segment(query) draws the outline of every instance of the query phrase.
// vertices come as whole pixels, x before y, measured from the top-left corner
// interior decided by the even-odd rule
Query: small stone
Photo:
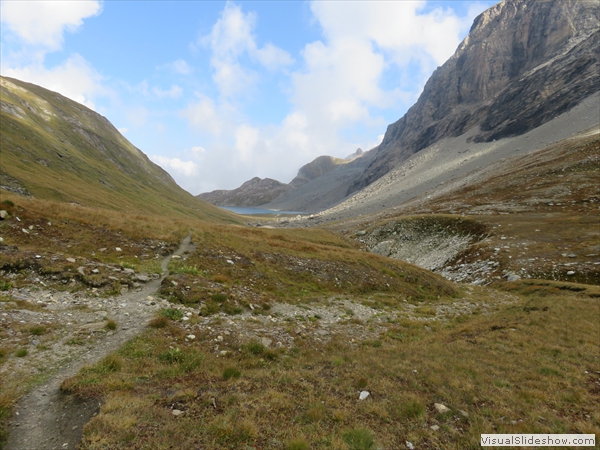
[[[92,273],[97,274],[101,272],[97,269],[93,269],[92,272]]]
[[[223,336],[219,335],[218,337],[217,335],[217,341],[222,342],[223,340]]]
[[[97,251],[102,252],[103,252],[107,250],[107,248],[101,248]]]
[[[189,335],[187,335],[186,338],[190,340],[194,340],[196,337],[195,335],[191,334]]]
[[[178,284],[175,280],[171,280],[171,284],[174,286],[178,286]]]
[[[76,261],[76,259],[74,258],[68,257],[70,258],[66,258],[66,261],[70,263],[75,263]]]
[[[573,271],[568,271],[567,274],[569,276],[571,276],[575,274],[575,272]]]
[[[176,417],[181,415],[185,413],[184,412],[180,410],[176,409],[172,410],[172,415],[176,416]]]
[[[29,230],[33,230],[34,228],[33,224],[32,226],[31,224],[29,227]]]
[[[26,234],[29,234],[29,231],[24,228],[23,227],[21,231]]]
[[[469,416],[469,415],[466,411],[462,410],[459,410],[459,412],[463,417],[468,418]]]
[[[5,210],[0,210],[0,220],[4,220],[8,215],[8,212]]]
[[[225,261],[229,264],[232,264],[233,266],[234,262],[232,260],[228,259]]]
[[[433,425],[429,427],[434,431],[437,431],[441,428],[437,425]]]
[[[136,280],[141,282],[145,283],[149,281],[150,281],[150,277],[148,275],[144,274],[139,274],[136,276]]]
[[[222,350],[219,352],[220,356],[227,356],[229,352],[226,350]]]
[[[172,258],[173,259],[181,259],[181,256],[177,255],[173,255]]]
[[[366,391],[365,391],[361,391],[359,395],[359,400],[365,400],[368,396],[369,398],[370,392]]]
[[[434,403],[434,407],[438,413],[442,414],[447,412],[451,410],[446,406],[442,404],[438,403]]]
[[[405,441],[406,446],[409,450],[413,450],[415,449],[414,444],[409,441]]]
[[[261,343],[262,343],[264,347],[269,348],[272,342],[272,339],[264,337],[262,338],[261,339]]]
[[[41,255],[37,255],[36,253],[35,257],[36,259],[40,259],[43,257]]]
[[[115,250],[115,251],[120,252],[122,252],[122,249],[120,247],[116,247]]]

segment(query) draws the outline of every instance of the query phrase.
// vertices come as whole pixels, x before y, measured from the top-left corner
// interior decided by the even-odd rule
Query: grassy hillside
[[[169,175],[129,142],[103,117],[87,108],[60,95],[35,85],[8,78],[0,78],[1,105],[0,166],[0,186],[6,190],[45,199],[128,212],[142,212],[148,214],[164,214],[194,217],[203,219],[234,222],[233,216],[201,201],[179,187]]]

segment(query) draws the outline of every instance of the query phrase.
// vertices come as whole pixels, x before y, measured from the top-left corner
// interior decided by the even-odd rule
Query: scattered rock
[[[434,430],[432,431],[437,431],[441,428],[437,425],[434,425],[430,426],[430,429]]]
[[[568,274],[566,275],[571,276],[575,274],[575,272],[571,270],[566,273]]]
[[[368,396],[369,398],[370,392],[366,391],[365,391],[361,391],[359,395],[359,400],[365,400]]]
[[[175,409],[173,410],[172,411],[172,415],[177,417],[178,416],[182,415],[183,413],[184,415],[184,411],[178,410],[179,409]]]
[[[93,269],[92,272],[93,274],[97,274],[100,273],[99,269]]]
[[[447,412],[451,410],[446,406],[442,404],[438,403],[434,403],[434,407],[438,413],[442,414]]]
[[[5,210],[0,210],[0,220],[4,220],[8,215],[8,212]]]
[[[513,273],[507,273],[504,277],[510,282],[520,280],[521,278],[520,276]]]
[[[405,441],[406,446],[409,450],[413,450],[415,449],[414,444],[409,441]]]
[[[189,335],[188,335],[185,337],[189,340],[193,340],[197,337],[195,335],[191,334]]]
[[[116,247],[115,250],[115,251],[120,252],[122,252],[122,249],[120,247]]]
[[[66,261],[70,263],[75,263],[76,261],[76,259],[74,258],[68,257],[70,258],[66,258]]]

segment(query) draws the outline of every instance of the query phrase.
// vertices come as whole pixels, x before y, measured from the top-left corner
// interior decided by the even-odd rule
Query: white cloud
[[[126,109],[125,114],[130,124],[137,128],[142,127],[146,125],[149,112],[145,107],[141,106],[133,106]]]
[[[187,177],[194,175],[197,171],[198,167],[196,163],[192,161],[184,161],[178,158],[171,158],[159,155],[151,155],[150,159],[162,167],[166,170],[170,169],[183,175]]]
[[[243,124],[235,129],[235,148],[237,151],[237,156],[240,161],[245,162],[251,161],[252,159],[254,149],[258,141],[259,135],[259,130],[246,124]]]
[[[170,89],[168,90],[163,90],[158,87],[153,87],[152,91],[157,97],[162,98],[171,98],[175,99],[181,97],[183,93],[183,92],[182,88],[177,85],[172,85]]]
[[[107,90],[101,85],[103,78],[82,56],[76,54],[72,56],[63,63],[53,68],[49,69],[45,67],[40,63],[36,63],[23,67],[2,67],[2,74],[11,77],[26,81],[43,86],[48,89],[58,92],[67,97],[92,109],[96,108],[91,98],[97,95],[103,95],[107,94]]]
[[[198,100],[191,104],[179,114],[187,120],[190,126],[207,132],[216,136],[220,136],[224,127],[224,121],[213,100],[200,94],[197,94]]]
[[[103,5],[98,1],[52,1],[48,0],[38,1],[18,0],[20,1],[2,1],[0,5],[0,13],[1,21],[8,29],[19,37],[25,44],[44,47],[49,50],[56,50],[61,47],[63,40],[63,33],[65,29],[72,32],[77,30],[83,24],[83,19],[100,14]]]
[[[231,97],[245,92],[257,82],[258,74],[253,70],[240,64],[239,59],[244,53],[269,70],[277,70],[288,66],[293,63],[293,58],[285,51],[269,43],[260,48],[257,44],[253,31],[256,25],[256,14],[252,12],[244,13],[239,5],[227,3],[219,19],[215,24],[209,34],[200,38],[199,43],[212,51],[211,64],[214,70],[213,79],[217,85],[222,96]]]
[[[200,146],[194,146],[190,149],[193,154],[202,154],[206,153],[206,149]]]
[[[191,73],[192,71],[191,67],[188,64],[185,60],[180,59],[171,63],[171,67],[174,72],[183,75],[187,75]]]

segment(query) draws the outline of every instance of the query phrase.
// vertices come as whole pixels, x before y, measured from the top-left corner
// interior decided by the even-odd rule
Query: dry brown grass
[[[597,409],[600,387],[597,381],[600,368],[598,340],[600,306],[597,299],[562,290],[559,295],[526,295],[491,315],[462,316],[433,326],[433,332],[425,330],[422,323],[409,321],[389,325],[389,331],[380,336],[380,346],[355,346],[334,337],[326,346],[299,340],[296,347],[267,358],[255,343],[225,359],[212,352],[210,341],[201,336],[193,343],[187,343],[171,328],[150,330],[116,353],[122,368],[110,374],[101,368],[89,368],[63,385],[67,390],[83,395],[100,395],[106,400],[100,414],[86,426],[82,449],[115,448],[193,448],[236,449],[245,446],[267,449],[305,442],[309,448],[350,449],[349,436],[362,436],[367,429],[382,448],[401,448],[407,439],[418,448],[479,448],[480,433],[600,433],[600,415]],[[452,409],[448,414],[438,414],[432,406],[439,401]],[[179,356],[172,361],[163,356],[170,353],[176,341]],[[366,401],[359,401],[357,393],[364,388],[372,394]],[[496,291],[481,289],[478,294],[494,298]],[[515,284],[513,293],[528,286]],[[222,376],[226,372],[239,372],[239,376]],[[174,418],[172,408],[185,413]],[[201,355],[202,363],[189,365]],[[428,427],[435,424],[441,427],[437,432]]]

